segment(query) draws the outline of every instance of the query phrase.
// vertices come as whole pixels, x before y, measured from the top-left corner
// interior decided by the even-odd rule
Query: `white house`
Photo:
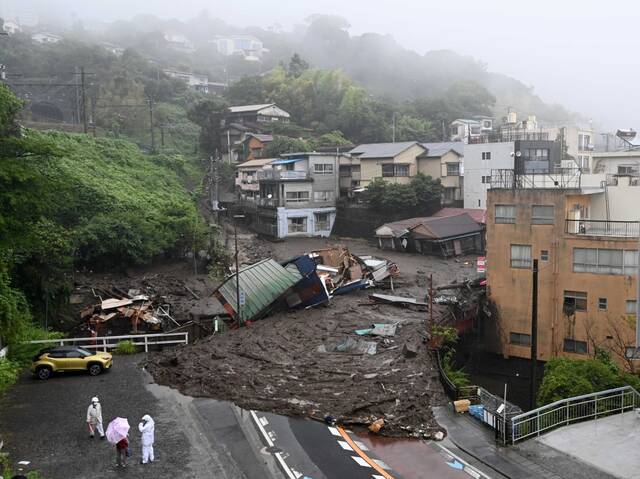
[[[36,42],[43,44],[53,44],[57,43],[62,40],[62,37],[58,35],[44,32],[40,33],[32,34],[31,39]]]
[[[491,176],[491,170],[508,169],[514,169],[514,159],[513,155],[515,147],[515,142],[497,142],[495,143],[489,143],[469,144],[464,146],[464,163],[465,167],[464,180],[464,208],[486,209],[487,190],[490,188]]]
[[[13,35],[22,31],[21,27],[17,22],[8,20],[4,22],[3,26],[3,30],[10,35]]]
[[[486,141],[493,130],[493,119],[489,117],[481,117],[474,119],[455,119],[450,125],[450,141],[455,142],[474,143]]]
[[[243,56],[247,61],[259,61],[266,50],[263,46],[262,41],[255,37],[250,35],[232,35],[230,36],[219,36],[208,42],[214,45],[219,53],[226,56],[239,55]]]

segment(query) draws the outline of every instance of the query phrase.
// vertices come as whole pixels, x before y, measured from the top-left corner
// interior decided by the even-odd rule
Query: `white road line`
[[[332,435],[336,436],[340,436],[341,438],[341,435],[338,430],[334,427],[329,426],[328,429]]]
[[[369,448],[363,443],[359,441],[355,441],[354,439],[354,442],[358,447],[359,448],[363,451],[369,451]]]
[[[361,466],[371,468],[372,466],[360,456],[351,456],[354,461]]]
[[[267,417],[260,417],[259,419],[261,423],[263,426],[267,426],[269,423],[267,419],[265,418]]]
[[[491,477],[487,475],[480,471],[458,456],[444,446],[437,442],[431,442],[438,447],[447,454],[454,458],[458,461],[464,465],[464,472],[476,479],[491,479]]]
[[[372,475],[372,479],[385,479],[384,476],[376,475]]]
[[[389,470],[391,469],[384,461],[377,459],[373,459],[374,462],[384,469]]]
[[[255,412],[256,411],[251,410],[250,413],[253,419],[268,447],[273,447],[274,444],[270,436],[264,428],[263,425]],[[281,453],[279,452],[274,454],[275,457],[280,467],[288,479],[297,479],[301,476],[294,474],[286,463]]]
[[[353,448],[345,441],[338,441],[339,444],[344,450],[353,451]]]

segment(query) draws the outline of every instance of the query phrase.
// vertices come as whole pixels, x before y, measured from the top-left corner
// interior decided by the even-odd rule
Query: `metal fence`
[[[579,219],[581,220],[565,219],[565,232],[569,234],[579,235],[604,236],[632,238],[637,238],[640,234],[640,222],[636,221],[619,221],[597,220]]]
[[[490,183],[490,189],[576,189],[581,187],[581,174],[579,169],[575,168],[563,168],[555,167],[547,170],[525,170],[521,172],[511,169],[503,169],[491,170]]]
[[[533,436],[538,436],[543,432],[565,425],[606,416],[627,411],[631,411],[640,406],[640,393],[630,386],[622,387],[560,400],[525,413],[514,416],[510,419],[511,444]]]
[[[175,333],[162,333],[114,336],[96,337],[68,338],[44,340],[34,340],[26,342],[28,344],[38,344],[51,345],[56,344],[60,346],[68,345],[77,346],[87,349],[101,349],[104,351],[111,348],[116,348],[118,343],[123,340],[130,340],[135,345],[144,347],[145,352],[148,352],[150,346],[165,345],[188,344],[189,332],[177,332]]]

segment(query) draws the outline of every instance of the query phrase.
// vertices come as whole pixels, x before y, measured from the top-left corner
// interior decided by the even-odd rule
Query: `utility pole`
[[[429,281],[429,303],[430,301],[429,308],[429,340],[432,346],[435,347],[433,335],[433,307],[434,303],[433,294],[433,274],[430,274]]]
[[[445,126],[445,122],[443,118],[442,121],[442,142],[445,142],[446,140]]]
[[[394,111],[392,114],[392,143],[395,143],[396,133],[396,114]]]
[[[531,410],[535,409],[536,400],[537,362],[537,327],[538,293],[538,259],[533,259],[533,263],[532,276],[533,280],[532,287],[532,310],[531,333],[531,355],[530,364],[531,368],[530,377],[531,377],[530,392],[531,396],[530,401],[530,408]]]
[[[150,130],[151,142],[151,148],[153,154],[155,151],[155,135],[153,127],[153,99],[150,98],[148,101],[149,113]]]
[[[83,125],[83,131],[85,134],[88,133],[88,119],[87,115],[86,94],[86,81],[85,76],[86,78],[84,66],[80,67],[81,86],[81,90],[82,112],[81,110]]]
[[[237,302],[236,315],[236,319],[239,327],[243,322],[241,314],[240,284],[239,282],[240,280],[238,254],[237,226],[238,219],[244,218],[244,215],[234,215],[234,228],[235,250],[235,258],[236,280],[236,298]]]

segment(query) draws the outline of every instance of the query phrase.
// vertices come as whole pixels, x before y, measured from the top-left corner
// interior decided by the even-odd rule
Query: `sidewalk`
[[[496,444],[493,431],[476,420],[465,414],[456,414],[450,406],[434,407],[434,412],[436,419],[447,431],[449,440],[464,452],[506,477],[517,479],[537,478],[550,479],[616,479],[589,465],[533,440],[527,441],[519,445],[503,447]]]

